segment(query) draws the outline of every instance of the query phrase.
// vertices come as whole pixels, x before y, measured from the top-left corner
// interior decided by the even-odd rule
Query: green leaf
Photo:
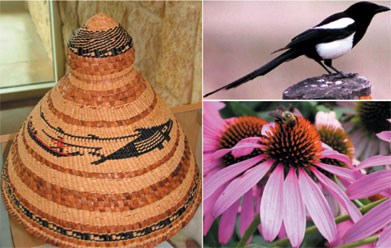
[[[230,107],[235,116],[256,116],[257,113],[251,109],[248,105],[248,104],[241,102],[229,102],[228,104]]]
[[[219,222],[217,219],[212,225],[208,232],[206,236],[204,236],[203,244],[205,248],[207,247],[211,247],[216,248],[221,247],[221,246],[218,240],[218,226]]]
[[[316,108],[317,112],[330,112],[333,111],[329,108],[323,105],[317,105]]]

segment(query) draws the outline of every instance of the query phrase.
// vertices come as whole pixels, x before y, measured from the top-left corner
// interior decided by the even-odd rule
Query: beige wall
[[[135,64],[138,69],[170,106],[201,102],[202,64],[202,15],[201,2],[186,1],[182,2],[156,1],[135,2],[131,1],[112,2],[100,1],[64,1],[58,3],[62,22],[62,32],[65,45],[71,34],[89,18],[96,13],[103,12],[120,22],[133,38],[136,52],[136,60]]]

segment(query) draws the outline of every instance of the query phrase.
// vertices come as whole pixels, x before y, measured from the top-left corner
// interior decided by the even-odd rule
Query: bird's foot
[[[358,74],[356,73],[346,73],[339,71],[338,72],[330,74],[329,75],[337,79],[352,78],[353,78]]]

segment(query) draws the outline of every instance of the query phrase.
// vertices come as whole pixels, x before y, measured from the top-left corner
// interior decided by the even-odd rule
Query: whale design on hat
[[[163,141],[169,141],[170,139],[169,134],[171,130],[173,122],[172,120],[168,120],[167,122],[160,125],[149,128],[139,128],[136,130],[138,133],[136,139],[130,142],[113,153],[107,156],[102,157],[101,159],[91,163],[96,165],[101,163],[107,160],[120,159],[136,156],[152,151],[157,148],[159,149],[163,149]]]
[[[50,129],[59,134],[56,138],[43,129],[41,130],[43,135],[50,140],[50,144],[44,141],[43,137],[39,137],[38,132],[34,127],[31,118],[28,122],[28,126],[27,131],[29,135],[42,149],[55,156],[59,157],[82,156],[89,154],[100,157],[100,159],[91,163],[92,164],[97,165],[107,160],[130,158],[130,157],[137,156],[150,152],[157,148],[162,149],[164,148],[163,143],[165,141],[170,141],[170,132],[174,122],[170,119],[163,124],[146,128],[141,128],[135,129],[136,133],[124,136],[106,138],[102,138],[92,134],[88,134],[87,136],[76,136],[65,132],[59,127],[55,127],[48,122],[45,118],[44,113],[40,113],[41,118],[47,125]],[[134,139],[128,143],[109,155],[105,155],[101,151],[103,147],[92,147],[69,143],[66,140],[66,138],[76,138],[84,140],[106,141],[110,141],[126,139]],[[70,148],[75,149],[80,149],[72,152],[67,152],[65,151]]]

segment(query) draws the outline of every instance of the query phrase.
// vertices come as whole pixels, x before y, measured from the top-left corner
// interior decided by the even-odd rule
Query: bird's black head
[[[344,11],[344,13],[350,17],[355,21],[356,27],[356,32],[353,43],[355,45],[359,42],[364,35],[373,17],[378,13],[388,11],[390,10],[390,8],[385,6],[378,5],[374,3],[365,1],[366,2],[359,2],[354,4]]]
[[[363,2],[359,2],[354,4],[348,8],[345,12],[348,16],[352,17],[355,21],[359,21],[360,19],[369,21],[369,23],[375,14],[382,12],[389,11],[390,9],[389,7],[378,5],[374,3],[365,1]]]

